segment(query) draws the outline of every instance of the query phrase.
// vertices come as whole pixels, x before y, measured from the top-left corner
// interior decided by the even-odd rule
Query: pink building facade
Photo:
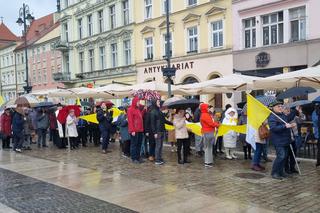
[[[233,62],[235,71],[250,75],[255,75],[263,77],[300,69],[318,64],[320,60],[320,34],[319,19],[320,0],[234,0],[232,9],[233,13]]]

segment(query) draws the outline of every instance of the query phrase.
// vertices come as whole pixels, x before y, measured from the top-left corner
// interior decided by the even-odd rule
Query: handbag
[[[269,138],[270,132],[267,126],[267,124],[263,124],[259,127],[258,131],[260,139],[265,139]]]

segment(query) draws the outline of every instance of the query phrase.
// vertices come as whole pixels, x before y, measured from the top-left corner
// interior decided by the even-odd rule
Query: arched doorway
[[[215,93],[217,94],[209,95],[208,96],[208,102],[213,106],[214,106],[215,109],[222,109],[223,100],[222,99],[222,94],[220,93]],[[215,79],[218,78],[222,77],[218,74],[212,74],[209,78],[209,80]]]
[[[199,83],[198,79],[194,78],[196,77],[188,76],[190,77],[185,78],[182,82],[183,85],[187,84],[198,83]],[[193,95],[189,96],[185,96],[185,98],[190,99],[196,99],[200,100],[200,96],[198,95]]]

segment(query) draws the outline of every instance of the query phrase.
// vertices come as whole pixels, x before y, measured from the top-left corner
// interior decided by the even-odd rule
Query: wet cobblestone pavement
[[[165,148],[164,153],[165,165],[157,166],[149,162],[138,165],[133,164],[127,159],[121,157],[118,146],[112,143],[111,147],[112,153],[102,154],[98,148],[94,147],[82,148],[74,151],[60,150],[53,148],[31,150],[19,155],[8,151],[2,151],[0,161],[1,167],[7,169],[61,186],[85,194],[134,210],[144,212],[272,212],[320,212],[320,170],[315,168],[314,163],[301,161],[300,165],[303,175],[296,175],[281,181],[271,179],[270,175],[271,163],[265,164],[267,170],[263,173],[257,173],[250,170],[250,161],[245,161],[241,159],[229,161],[225,160],[220,155],[216,158],[213,168],[205,168],[202,163],[202,158],[191,156],[192,164],[178,165],[176,161],[176,154]],[[31,159],[39,159],[34,163],[26,164],[24,158]],[[29,171],[28,166],[41,168],[38,173],[33,169]],[[58,178],[55,171],[58,167],[60,172]],[[19,158],[25,162],[19,166]],[[77,169],[77,173],[72,173],[73,168]]]

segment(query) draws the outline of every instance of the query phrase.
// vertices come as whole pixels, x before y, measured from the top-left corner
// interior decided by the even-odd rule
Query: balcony
[[[54,80],[54,81],[61,82],[67,82],[71,80],[71,75],[70,73],[60,72],[56,72],[58,73],[53,73],[52,76]]]
[[[82,79],[92,79],[108,77],[121,76],[127,76],[135,74],[136,72],[133,65],[129,66],[124,66],[113,68],[106,69],[93,71],[89,72],[79,73],[81,74],[76,74],[76,77],[81,80]]]
[[[59,41],[55,46],[56,49],[63,52],[69,51],[71,49],[68,43],[69,42],[63,41]]]

